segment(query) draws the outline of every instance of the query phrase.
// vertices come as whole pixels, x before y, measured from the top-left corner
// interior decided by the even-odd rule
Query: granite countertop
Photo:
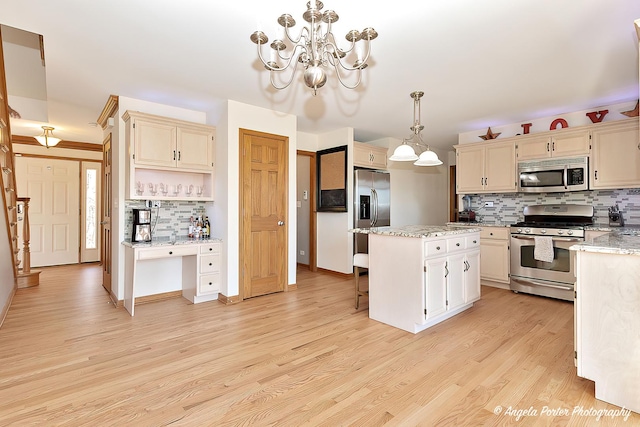
[[[571,250],[626,255],[640,255],[640,230],[637,226],[633,227],[620,227],[622,228],[599,226],[595,225],[586,228],[586,230],[599,231],[611,231],[610,233],[596,238],[591,241],[574,245],[570,247]]]
[[[446,222],[447,225],[461,226],[470,227],[510,227],[513,223],[501,222]]]
[[[173,243],[169,237],[160,237],[154,239],[150,242],[133,242],[129,239],[122,242],[123,245],[135,248],[154,247],[195,244],[203,244],[221,242],[223,240],[216,238],[197,239],[185,237],[177,238]]]
[[[410,237],[414,238],[435,237],[462,234],[466,234],[476,232],[480,232],[480,229],[467,226],[448,225],[440,226],[418,225],[407,225],[409,226],[395,227],[383,227],[357,228],[349,230],[349,232],[365,234],[372,234],[393,236],[400,237]]]

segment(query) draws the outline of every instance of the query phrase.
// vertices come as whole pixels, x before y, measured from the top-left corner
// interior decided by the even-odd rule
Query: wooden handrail
[[[29,210],[29,204],[30,198],[18,197],[16,201],[24,203],[23,216],[24,216],[23,227],[23,273],[30,273],[30,233]]]

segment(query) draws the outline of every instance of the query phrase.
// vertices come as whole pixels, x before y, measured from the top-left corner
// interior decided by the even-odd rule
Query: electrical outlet
[[[157,208],[161,207],[161,201],[157,200],[158,201],[152,201],[152,207]]]
[[[150,200],[146,200],[145,203],[145,207],[147,208],[151,208],[152,206],[152,201]]]
[[[494,206],[494,202],[492,201],[489,201],[485,202],[484,206],[487,207],[492,207]]]

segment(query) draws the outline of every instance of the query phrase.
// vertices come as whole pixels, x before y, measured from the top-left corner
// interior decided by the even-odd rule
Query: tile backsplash
[[[471,195],[471,209],[476,212],[476,218],[481,222],[489,223],[496,222],[513,223],[524,220],[523,211],[524,206],[539,204],[585,204],[594,206],[594,224],[608,224],[608,208],[613,205],[618,204],[626,225],[640,225],[640,189],[622,189],[620,190],[599,190],[559,193],[519,193],[497,194],[479,194]],[[493,202],[493,207],[486,207],[485,202]]]
[[[171,237],[172,235],[178,237],[187,237],[189,222],[191,216],[206,216],[205,209],[209,202],[195,201],[168,201],[162,200],[160,208],[152,208],[152,228],[155,225],[152,235],[153,238]],[[125,200],[125,236],[127,239],[131,238],[132,227],[133,223],[133,208],[145,208],[145,202],[141,200]],[[156,225],[156,215],[158,220]]]

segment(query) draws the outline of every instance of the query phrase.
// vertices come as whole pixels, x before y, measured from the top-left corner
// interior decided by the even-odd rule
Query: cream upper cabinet
[[[210,170],[213,165],[212,159],[213,157],[213,150],[214,132],[211,128],[191,127],[183,127],[177,127],[177,141],[176,145],[178,154],[176,164],[178,168],[189,169]]]
[[[470,144],[456,147],[456,192],[460,194],[479,192],[484,191],[484,154],[485,152],[483,144]]]
[[[387,158],[388,148],[380,147],[354,141],[353,158],[354,167],[355,166],[378,169],[387,169]]]
[[[133,159],[136,164],[169,167],[174,167],[176,163],[176,126],[152,119],[136,118],[131,122],[133,137]]]
[[[213,166],[213,147],[215,136],[215,129],[209,126],[195,123],[186,122],[148,114],[126,111],[123,117],[128,127],[132,160],[135,165],[188,170],[199,170],[210,171]]]
[[[469,144],[456,146],[456,190],[458,194],[498,192],[513,192],[517,191],[516,168],[516,158],[515,143],[511,141]]]
[[[209,201],[214,199],[214,173],[215,127],[127,110],[123,115],[126,125],[125,131],[128,154],[126,161],[125,187],[127,199],[156,200],[196,200]]]
[[[552,157],[565,157],[581,155],[589,155],[591,143],[589,129],[585,128],[575,129],[577,130],[569,129],[557,130],[538,135],[526,136],[517,142],[517,157],[518,161],[534,159],[542,159]]]
[[[592,129],[592,141],[593,145],[591,158],[590,189],[615,189],[640,187],[640,146],[638,117],[626,120],[600,124]]]

